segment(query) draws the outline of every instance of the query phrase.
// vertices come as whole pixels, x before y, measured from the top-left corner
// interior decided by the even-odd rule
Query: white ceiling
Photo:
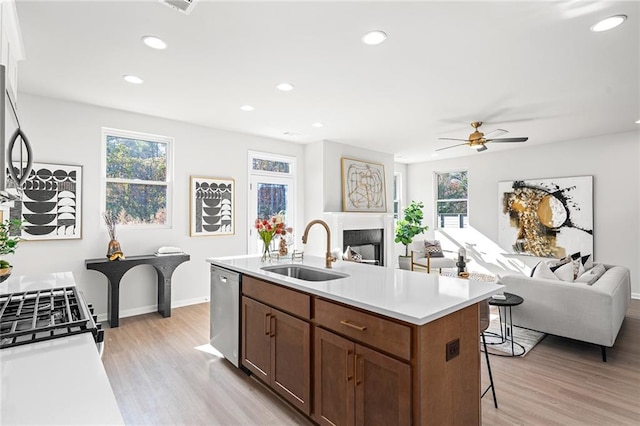
[[[489,146],[490,151],[637,130],[640,117],[640,3],[633,1],[396,2],[266,2],[227,2],[199,0],[188,16],[156,1],[48,1],[16,0],[27,59],[20,64],[19,89],[24,92],[104,106],[203,125],[301,143],[329,140],[395,154],[398,161],[408,163],[465,155],[482,155],[463,146],[440,152],[440,157],[431,157],[434,149],[450,145],[437,137],[467,138],[471,121],[484,121],[484,133],[500,127],[510,131],[506,136],[529,136],[525,144],[497,144]],[[604,33],[589,32],[589,27],[601,18],[622,13],[629,17],[622,26]],[[359,40],[366,31],[380,29],[388,33],[388,41],[378,46],[366,46]],[[142,35],[157,35],[169,44],[165,51],[152,50],[141,43]],[[124,74],[139,75],[146,83],[134,86],[122,80]],[[281,92],[274,87],[285,80],[296,86],[292,92]],[[256,108],[247,114],[238,108],[247,103]],[[324,128],[311,127],[312,122],[324,122]]]

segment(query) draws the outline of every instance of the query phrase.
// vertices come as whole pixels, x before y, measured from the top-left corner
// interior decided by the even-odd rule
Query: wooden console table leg
[[[107,299],[108,306],[107,313],[108,317],[108,321],[111,328],[115,328],[119,326],[119,292],[120,280],[122,276],[116,277],[118,276],[107,276],[108,284],[108,301]]]

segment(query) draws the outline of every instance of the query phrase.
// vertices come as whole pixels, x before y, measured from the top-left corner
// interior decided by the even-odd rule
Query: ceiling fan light
[[[627,19],[627,15],[616,15],[604,19],[599,21],[589,29],[593,32],[600,32],[610,30],[620,25]]]
[[[481,146],[477,148],[477,152],[482,152],[488,149],[486,146],[487,145],[482,144],[484,145],[481,145]]]

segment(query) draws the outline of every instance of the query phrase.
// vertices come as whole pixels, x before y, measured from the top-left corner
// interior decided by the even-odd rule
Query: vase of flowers
[[[281,211],[267,219],[263,219],[259,218],[255,220],[255,227],[263,244],[262,257],[262,261],[270,260],[271,255],[271,244],[275,236],[284,237],[292,229],[285,226],[285,213]]]

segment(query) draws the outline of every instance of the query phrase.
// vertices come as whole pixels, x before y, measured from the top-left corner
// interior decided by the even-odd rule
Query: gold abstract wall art
[[[384,165],[375,163],[347,158],[342,158],[343,211],[348,212],[386,212],[386,202],[385,179]]]
[[[499,214],[498,233],[499,245],[509,253],[546,257],[561,258],[574,253],[593,254],[593,176],[588,176],[498,182]]]

